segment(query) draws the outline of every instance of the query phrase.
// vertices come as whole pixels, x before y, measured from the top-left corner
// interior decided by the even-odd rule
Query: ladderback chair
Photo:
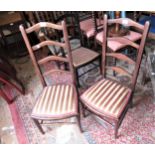
[[[61,25],[45,22],[41,22],[34,25],[33,26],[26,29],[21,25],[20,28],[22,35],[28,50],[34,66],[36,73],[39,77],[43,85],[43,89],[41,93],[37,99],[33,109],[32,112],[31,116],[38,127],[43,134],[44,132],[40,123],[40,120],[42,124],[44,120],[57,120],[64,119],[72,117],[77,117],[78,123],[81,121],[79,121],[78,98],[76,88],[75,86],[74,69],[72,61],[72,58],[70,45],[68,40],[68,36],[65,21],[62,21]],[[63,32],[64,42],[60,42],[52,40],[44,41],[32,46],[31,45],[28,38],[27,34],[28,34],[40,28],[48,28],[55,29],[59,30]],[[67,51],[68,57],[53,56],[51,55],[38,60],[35,56],[35,52],[41,48],[48,45],[53,45],[58,46],[63,48]],[[66,84],[57,84],[47,85],[45,81],[45,75],[59,73],[66,73],[71,75],[72,79],[71,83],[70,84],[64,83]],[[51,61],[57,61],[68,64],[68,69],[70,70],[61,70],[60,68],[56,69],[50,68],[52,69],[43,73],[40,68],[43,65]]]
[[[97,115],[101,118],[115,127],[115,138],[117,138],[117,135],[118,129],[128,109],[132,103],[132,99],[135,87],[140,66],[142,58],[143,51],[150,23],[146,22],[144,26],[131,20],[131,19],[124,18],[116,19],[111,19],[107,20],[107,15],[105,15],[104,18],[104,32],[102,37],[104,41],[102,44],[102,72],[103,78],[88,89],[80,96],[81,101],[86,108],[90,111]],[[107,28],[107,23],[111,24],[112,23],[117,23],[122,24],[127,26],[131,26],[141,31],[141,33],[140,44],[136,43],[132,40],[129,40],[129,38],[119,37],[113,37],[109,38],[107,35],[108,27]],[[121,53],[111,53],[107,52],[107,50],[109,42],[115,42],[115,41],[119,42],[121,44],[128,46],[130,46],[136,50],[137,54],[137,58],[138,59],[134,60],[125,55]],[[107,57],[113,57],[121,61],[124,61],[135,68],[131,71],[133,72],[128,71],[123,67],[116,66],[110,65],[107,62]],[[113,70],[117,72],[119,74],[124,76],[124,75],[129,77],[131,81],[130,81],[129,85],[126,85],[121,82],[111,75],[112,76],[106,76],[109,74],[108,70]],[[112,43],[111,46],[113,45]],[[112,77],[114,78],[109,78]]]

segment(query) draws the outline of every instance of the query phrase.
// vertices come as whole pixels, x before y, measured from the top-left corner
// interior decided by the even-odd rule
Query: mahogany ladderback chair
[[[102,36],[104,41],[102,45],[102,72],[103,78],[92,86],[82,94],[80,98],[85,107],[90,111],[97,115],[101,118],[115,127],[115,138],[117,138],[117,135],[118,129],[128,109],[132,103],[133,102],[131,102],[135,87],[139,70],[142,58],[143,51],[150,23],[146,22],[144,26],[131,20],[126,18],[116,19],[107,20],[107,15],[105,15],[104,18],[104,31],[103,36]],[[119,23],[128,26],[136,27],[135,28],[140,30],[142,33],[140,40],[140,44],[138,44],[133,41],[123,37],[116,37],[110,38],[107,36],[108,26],[107,28],[107,23]],[[121,53],[111,53],[107,52],[108,44],[113,41],[116,41],[125,45],[133,47],[136,50],[137,54],[137,58],[135,61],[132,59]],[[122,67],[110,65],[108,65],[107,61],[107,57],[113,57],[121,61],[125,61],[126,62],[130,65],[134,66],[134,68],[131,73],[121,66]],[[110,78],[110,76],[107,76],[108,72],[107,71],[109,70],[113,70],[117,72],[121,75],[129,76],[130,80],[131,80],[129,85],[125,85],[118,80],[116,80],[116,77]]]
[[[72,64],[72,58],[70,44],[69,44],[67,32],[66,25],[65,21],[62,21],[61,25],[57,25],[52,23],[45,22],[41,22],[33,26],[26,29],[21,25],[20,28],[23,38],[25,42],[34,66],[36,73],[39,77],[43,85],[43,89],[36,102],[32,111],[32,112],[31,116],[38,127],[43,134],[44,132],[40,123],[40,120],[42,124],[44,120],[56,120],[65,119],[71,117],[77,117],[78,123],[80,122],[79,119],[78,100],[77,93],[75,85],[74,70],[74,68]],[[28,34],[38,29],[43,28],[47,28],[55,29],[59,30],[63,32],[64,40],[64,42],[60,42],[52,40],[44,41],[38,44],[31,46],[27,34]],[[65,57],[55,56],[48,56],[41,59],[37,60],[34,53],[41,48],[48,45],[53,45],[61,47],[67,50],[68,57],[64,58]],[[71,75],[72,79],[71,83],[69,84],[57,84],[47,85],[45,81],[45,75],[59,73],[66,73]],[[43,65],[51,61],[58,61],[62,63],[67,63],[69,67],[68,66],[69,70],[61,70],[60,68],[56,69],[52,69],[43,73],[40,68]]]

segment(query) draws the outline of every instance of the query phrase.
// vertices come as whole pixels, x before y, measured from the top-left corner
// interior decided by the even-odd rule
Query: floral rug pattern
[[[25,84],[26,94],[25,96],[18,96],[13,104],[15,104],[18,112],[19,118],[21,119],[25,133],[26,138],[26,142],[22,143],[62,143],[93,143],[97,144],[106,143],[127,143],[131,144],[136,143],[155,143],[155,104],[153,104],[153,94],[151,84],[149,81],[145,86],[141,86],[141,75],[139,76],[134,97],[134,107],[128,111],[123,121],[118,133],[119,138],[115,140],[113,135],[114,131],[112,127],[108,125],[91,114],[87,117],[82,119],[82,126],[85,132],[81,134],[76,124],[76,123],[68,126],[59,124],[45,125],[43,127],[46,133],[45,136],[41,134],[33,122],[30,117],[31,111],[34,105],[34,102],[38,95],[39,95],[42,88],[39,78],[35,75],[33,67],[31,61],[28,56],[23,58],[22,58],[24,63],[19,62],[15,64],[17,70],[20,74],[18,76],[22,81]],[[80,82],[83,87],[81,93],[85,89],[90,86],[96,81],[100,79],[98,67],[84,76],[80,78]],[[63,82],[69,82],[71,78],[63,74],[59,80],[56,74],[55,76],[46,78],[49,83],[60,81]],[[45,70],[51,67],[55,67],[55,64],[51,64],[44,67]],[[12,91],[11,90],[10,95],[12,96],[16,95],[16,92]],[[142,73],[144,66],[142,62],[141,70],[140,73]],[[78,71],[81,72],[87,68],[87,67]],[[67,133],[62,134],[64,130]],[[68,120],[73,122],[76,120]],[[66,136],[70,134],[70,138]],[[121,78],[122,81],[126,78]]]

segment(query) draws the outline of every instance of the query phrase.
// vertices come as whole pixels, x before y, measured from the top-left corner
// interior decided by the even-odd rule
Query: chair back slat
[[[61,71],[58,69],[53,69],[48,71],[47,71],[43,73],[44,76],[48,76],[48,75],[57,73],[61,73],[69,74],[70,76],[70,72],[68,71],[61,70],[63,71],[59,72]]]
[[[113,57],[127,62],[130,64],[136,65],[135,64],[136,62],[130,58],[125,55],[121,53],[106,53],[106,57],[107,56]]]
[[[140,66],[145,43],[147,36],[150,24],[149,22],[146,22],[144,26],[131,20],[131,19],[126,18],[112,19],[107,20],[107,15],[104,15],[104,23],[103,30],[104,28],[103,35],[102,54],[102,73],[105,78],[107,72],[105,71],[108,69],[110,69],[124,75],[130,76],[131,82],[130,88],[133,90],[135,89],[135,86],[137,79]],[[135,40],[130,40],[123,36],[121,37],[108,37],[108,32],[107,34],[108,28],[108,24],[120,24],[124,26],[127,26],[128,30],[131,26],[133,28],[136,33],[140,33],[142,34],[140,38],[139,37],[139,42],[133,41]],[[118,53],[107,53],[108,50],[107,45],[108,47],[108,42],[115,42],[123,44],[126,47],[132,47],[136,52],[136,60],[133,60],[123,53],[119,53],[119,51],[116,52]],[[112,66],[108,66],[108,65],[106,62],[106,57],[112,57],[118,59],[122,61],[126,61],[128,64],[133,66],[134,68],[131,74],[128,71],[121,67],[116,66],[116,64]],[[124,49],[124,46],[123,47]]]
[[[44,41],[38,44],[33,46],[32,48],[34,51],[39,49],[45,46],[48,46],[53,45],[61,47],[65,49],[65,47],[66,47],[64,43],[56,42],[58,41],[54,41],[48,40],[50,41]]]
[[[57,56],[47,56],[47,57],[42,59],[37,62],[41,65],[50,61],[56,61],[65,62],[69,62],[67,58],[65,58]]]
[[[60,61],[69,65],[69,70],[72,76],[72,81],[75,85],[74,69],[73,66],[71,53],[71,49],[68,38],[68,34],[65,21],[62,21],[60,26],[56,24],[45,22],[41,22],[34,25],[29,28],[25,29],[24,28],[21,24],[20,26],[20,30],[22,34],[24,40],[28,50],[34,66],[37,73],[44,87],[45,85],[46,87],[46,81],[45,83],[44,75],[46,75],[53,72],[52,69],[43,74],[41,70],[41,65],[45,65],[44,64],[49,62],[50,61]],[[55,29],[61,31],[62,31],[64,40],[64,42],[60,42],[52,40],[42,41],[38,44],[32,46],[30,43],[29,39],[27,34],[31,33],[37,30],[41,29],[42,28],[46,28]],[[67,53],[68,57],[52,56],[47,56],[39,60],[38,61],[34,52],[35,51],[43,47],[48,46],[48,45],[52,45],[57,46],[64,49]],[[59,68],[59,69],[56,70],[60,72],[66,72]]]
[[[108,38],[108,41],[114,41],[127,45],[125,46],[130,46],[135,48],[138,49],[139,49],[139,45],[126,38],[120,37],[114,37],[112,38]]]
[[[132,76],[132,74],[128,72],[128,71],[121,67],[111,66],[106,66],[106,69],[109,69],[117,72],[118,73],[123,74],[121,75],[126,75],[131,78]]]
[[[63,29],[61,25],[59,25],[47,22],[42,22],[38,23],[34,25],[33,26],[26,29],[26,33],[30,33],[39,29],[44,28],[49,28],[58,30],[62,30]]]
[[[122,25],[128,27],[133,27],[137,28],[141,30],[144,30],[144,26],[128,18],[120,18],[116,19],[110,19],[108,20],[108,24],[114,24],[114,23]]]

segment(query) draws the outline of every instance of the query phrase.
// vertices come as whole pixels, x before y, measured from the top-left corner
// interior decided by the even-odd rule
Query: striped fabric
[[[106,79],[103,79],[91,87],[80,96],[81,100],[86,106],[92,110],[93,108],[95,113],[96,110],[99,114],[106,116],[109,116],[113,118],[119,118],[120,115],[124,109],[127,104],[131,94],[131,90],[128,88],[121,85],[117,82]]]
[[[108,46],[111,50],[115,52],[116,51],[126,46],[126,45],[116,41],[108,41]],[[131,32],[127,35],[123,37],[126,38],[132,41],[136,41],[140,39],[142,36],[141,34],[133,31],[129,31]],[[103,41],[103,31],[99,33],[96,35],[96,40],[102,43]]]
[[[72,116],[77,114],[77,95],[75,89],[73,85],[54,85],[52,86],[48,86],[44,88],[35,105],[33,109],[32,114],[31,116],[34,118],[38,118],[49,119],[47,118],[54,119],[60,119],[64,117],[67,117]]]

